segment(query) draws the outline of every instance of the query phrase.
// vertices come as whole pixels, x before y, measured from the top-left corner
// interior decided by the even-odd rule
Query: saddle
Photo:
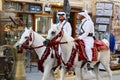
[[[78,61],[84,60],[88,61],[88,58],[85,51],[85,45],[83,41],[83,40],[76,39],[78,40],[74,40],[75,44],[75,48],[72,49],[71,55],[67,63],[64,63],[63,59],[62,61],[64,65],[65,65],[68,70],[73,66],[75,58],[78,52]],[[98,52],[101,50],[105,50],[109,48],[104,44],[105,43],[99,40],[95,40],[94,43],[94,47],[92,49],[92,61],[97,61],[98,57]]]
[[[98,52],[102,50],[108,50],[108,47],[103,41],[99,40],[95,40],[94,43],[94,47],[92,49],[92,61],[97,61],[98,57]],[[78,49],[80,54],[79,54],[78,58],[79,62],[80,60],[84,60],[84,59],[88,61],[88,57],[87,57],[85,49],[85,45],[83,41],[84,40],[79,40],[74,42],[78,43],[76,45],[76,46]]]

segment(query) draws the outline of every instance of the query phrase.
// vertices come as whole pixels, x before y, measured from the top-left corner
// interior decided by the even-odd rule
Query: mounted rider
[[[66,13],[62,11],[60,11],[57,13],[57,17],[59,21],[57,25],[59,25],[62,29],[63,27],[63,30],[71,36],[72,35],[72,31],[71,24],[67,21],[66,20]],[[62,52],[61,48],[60,47],[59,45],[59,54],[63,53]]]
[[[57,13],[57,16],[59,21],[58,25],[61,27],[63,27],[63,30],[69,34],[70,35],[72,35],[72,31],[71,24],[67,21],[66,20],[66,13],[61,11]]]
[[[79,31],[78,38],[79,39],[83,40],[85,44],[85,48],[86,54],[88,58],[88,62],[87,67],[90,68],[91,68],[90,64],[92,60],[92,49],[94,45],[94,37],[93,39],[94,33],[94,24],[87,12],[88,11],[81,11],[80,13],[79,11],[77,18],[82,21],[81,22],[79,25],[78,30]]]

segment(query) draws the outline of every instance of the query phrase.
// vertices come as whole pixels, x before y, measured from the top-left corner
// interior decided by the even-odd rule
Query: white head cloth
[[[86,11],[80,12],[78,14],[83,16],[93,24],[93,22],[88,14],[89,13],[85,10]]]
[[[57,15],[58,19],[60,15],[61,16],[62,15],[66,20],[66,13],[64,12],[58,12]]]

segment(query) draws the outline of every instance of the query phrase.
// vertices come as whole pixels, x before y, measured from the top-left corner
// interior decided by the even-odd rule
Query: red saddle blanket
[[[99,40],[95,40],[94,43],[94,47],[96,47],[98,51],[103,50],[108,50],[108,47],[103,41]]]
[[[94,48],[92,48],[92,61],[97,61],[98,57],[98,52],[102,50],[107,50],[108,48],[108,47],[103,41],[99,40],[95,40],[94,43]],[[79,51],[83,53],[80,53],[79,58],[78,56],[79,61],[84,59],[88,60],[88,58],[85,51],[85,46],[83,41],[81,39],[79,42],[77,41],[79,47]]]
[[[97,61],[98,56],[98,52],[102,50],[108,50],[108,47],[103,41],[99,40],[95,40],[94,43],[94,48],[92,48],[92,53],[93,51],[92,57],[92,61]]]

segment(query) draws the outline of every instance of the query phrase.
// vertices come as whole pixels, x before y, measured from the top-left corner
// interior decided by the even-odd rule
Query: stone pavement
[[[36,69],[38,68],[36,67],[35,67],[31,69],[31,72],[29,68],[26,68],[26,80],[41,80],[42,76],[42,73]],[[96,80],[95,77],[95,76],[94,72],[89,72],[84,74],[84,79],[87,80]],[[113,80],[120,80],[120,70],[114,70],[113,72],[112,70],[113,76]],[[101,80],[109,80],[108,77],[107,73],[104,71],[100,71]],[[75,76],[69,76],[71,77],[66,77],[66,79],[64,80],[75,80],[74,77]],[[59,78],[55,79],[58,80],[59,80]],[[51,80],[49,79],[51,78],[47,79],[47,80]]]

